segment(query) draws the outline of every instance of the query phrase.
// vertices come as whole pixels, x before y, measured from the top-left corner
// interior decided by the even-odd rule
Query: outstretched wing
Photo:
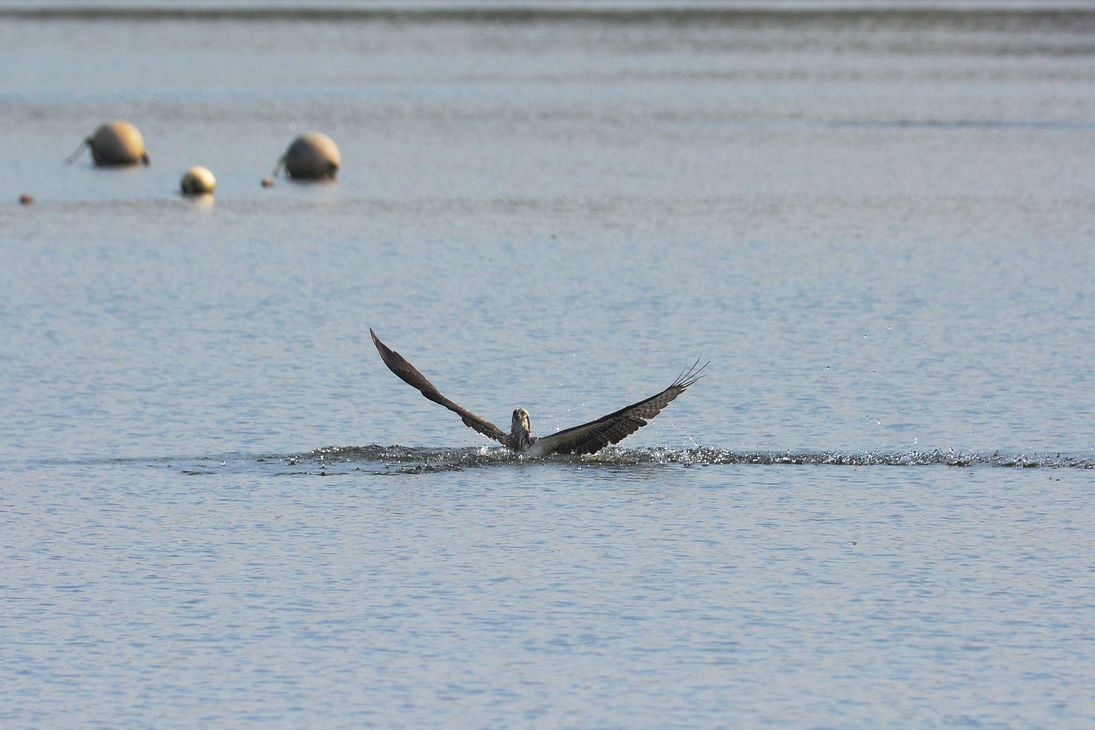
[[[459,415],[466,426],[505,445],[508,436],[493,424],[469,411],[442,395],[435,386],[412,365],[398,353],[392,350],[379,340],[374,331],[370,328],[371,337],[384,363],[397,376],[420,391],[424,397],[447,408]]]
[[[610,444],[615,444],[645,425],[670,403],[700,378],[708,363],[699,366],[699,359],[685,371],[667,388],[660,393],[591,422],[538,438],[530,449],[530,455],[541,456],[553,453],[574,454],[591,454]]]

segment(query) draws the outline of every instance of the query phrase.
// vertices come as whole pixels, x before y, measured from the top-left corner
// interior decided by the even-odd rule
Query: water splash
[[[748,465],[883,466],[912,467],[932,466],[1020,468],[1095,468],[1095,459],[1090,455],[1079,455],[1060,452],[1034,453],[1011,453],[999,451],[911,450],[897,451],[816,451],[806,450],[738,451],[706,447],[675,449],[662,447],[627,449],[610,447],[588,457],[557,455],[536,459],[513,453],[501,448],[464,448],[460,449],[370,445],[366,446],[328,447],[315,450],[308,454],[283,457],[296,464],[335,467],[388,465],[391,473],[424,473],[510,465],[530,465],[543,463],[623,466],[657,464],[695,466]]]
[[[498,447],[449,448],[371,445],[361,446],[330,446],[303,453],[277,454],[233,454],[76,459],[45,459],[36,463],[41,466],[60,465],[141,465],[175,470],[187,476],[200,476],[265,472],[272,476],[335,476],[358,472],[379,475],[424,474],[500,467],[533,468],[547,464],[587,467],[669,466],[702,467],[743,465],[768,466],[908,467],[1095,469],[1095,453],[978,451],[968,450],[831,451],[817,450],[732,450],[699,446],[688,448],[647,447],[630,449],[611,447],[589,456],[554,455],[544,458],[533,458]]]

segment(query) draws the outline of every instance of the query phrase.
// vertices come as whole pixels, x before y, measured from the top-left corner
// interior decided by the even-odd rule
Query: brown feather
[[[445,397],[435,386],[410,363],[397,352],[393,351],[380,341],[375,332],[370,328],[371,337],[385,365],[402,380],[419,390],[424,397],[447,408],[460,416],[463,423],[477,432],[508,446],[508,435],[492,423],[480,417]]]
[[[545,455],[553,453],[574,454],[592,454],[610,444],[615,444],[644,426],[672,401],[703,376],[702,372],[706,365],[697,368],[698,360],[684,372],[666,389],[655,395],[591,422],[570,428],[537,439],[532,448],[536,455]]]
[[[426,398],[445,407],[460,416],[463,423],[474,430],[499,442],[508,448],[519,451],[527,450],[532,456],[542,456],[553,453],[574,454],[591,454],[611,444],[617,443],[648,423],[672,401],[702,377],[707,364],[699,367],[699,359],[678,376],[669,387],[657,394],[588,423],[566,429],[532,441],[521,440],[445,397],[429,380],[404,358],[381,342],[374,331],[370,328],[372,339],[385,365],[402,380],[416,388]]]

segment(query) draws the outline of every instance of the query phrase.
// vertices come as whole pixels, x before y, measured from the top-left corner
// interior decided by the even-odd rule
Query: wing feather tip
[[[370,327],[369,332],[374,345],[386,361],[385,352],[390,350],[379,338],[372,327]]]
[[[682,391],[694,384],[699,380],[706,376],[705,370],[710,364],[710,360],[699,366],[701,358],[697,358],[693,364],[681,373],[670,387],[679,387]]]

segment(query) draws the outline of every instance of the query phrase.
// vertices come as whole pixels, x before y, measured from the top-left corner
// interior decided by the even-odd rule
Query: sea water
[[[227,726],[1089,726],[1095,723],[1095,364],[1095,15],[1080,5],[662,5],[474,6],[461,13],[429,5],[93,3],[76,12],[61,4],[0,4],[0,118],[5,138],[0,197],[0,723],[10,727]],[[656,393],[699,356],[708,375],[631,438],[595,457],[531,460],[510,456],[387,372],[367,335],[370,326],[455,401],[505,428],[513,407],[528,407],[536,434],[579,424]],[[103,120],[126,117],[144,132],[152,165],[111,171],[62,161]],[[343,152],[337,183],[258,185],[297,133],[325,131]],[[218,176],[216,197],[193,202],[176,194],[181,174],[198,163]]]

